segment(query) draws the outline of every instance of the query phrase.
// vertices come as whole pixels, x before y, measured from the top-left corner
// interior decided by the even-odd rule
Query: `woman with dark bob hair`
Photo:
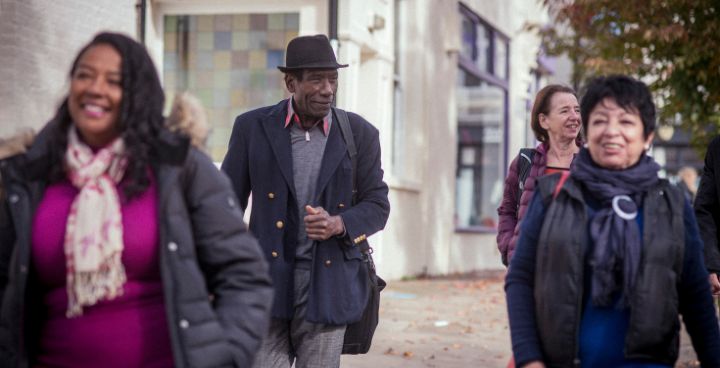
[[[625,76],[608,76],[591,80],[581,101],[581,115],[587,142],[574,161],[570,173],[559,173],[540,178],[523,224],[515,255],[510,265],[505,285],[514,357],[518,367],[672,367],[678,358],[680,327],[679,314],[683,319],[702,367],[720,367],[720,333],[702,255],[703,247],[691,206],[678,188],[658,177],[659,165],[646,153],[653,139],[656,116],[651,94],[644,83]]]
[[[207,156],[189,145],[188,137],[168,131],[162,115],[164,96],[156,70],[144,47],[126,36],[102,32],[80,51],[71,67],[69,92],[51,122],[41,131],[26,152],[0,161],[5,196],[0,203],[0,239],[4,240],[0,250],[0,359],[2,367],[249,367],[268,323],[272,290],[266,266],[257,243],[247,231],[228,179],[219,172]]]
[[[560,171],[567,171],[581,144],[580,135],[581,127],[579,106],[575,92],[571,87],[555,84],[551,84],[541,89],[537,94],[532,108],[531,127],[536,138],[540,143],[533,149],[523,149],[511,163],[505,182],[502,201],[498,209],[499,221],[497,241],[503,264],[507,265],[514,252],[520,229],[520,225],[534,191],[536,179],[541,176]]]

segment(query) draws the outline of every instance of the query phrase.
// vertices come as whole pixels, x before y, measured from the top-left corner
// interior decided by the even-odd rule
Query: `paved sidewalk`
[[[390,282],[381,299],[381,320],[371,350],[367,355],[353,356],[343,356],[341,367],[346,368],[409,368],[430,367],[445,368],[474,367],[505,368],[511,356],[511,349],[503,287],[504,273],[495,272],[472,275],[465,275],[449,279],[419,280]],[[677,367],[698,367],[686,334],[682,341],[682,353]]]

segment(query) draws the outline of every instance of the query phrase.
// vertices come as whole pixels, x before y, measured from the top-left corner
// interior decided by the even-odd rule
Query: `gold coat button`
[[[274,199],[275,198],[275,194],[273,192],[269,192],[268,194],[268,198],[270,199]]]
[[[343,208],[346,206],[342,203],[340,203],[339,205],[338,203],[338,208]]]
[[[272,250],[271,255],[273,258],[277,258],[278,256],[278,252],[274,251],[273,252]]]
[[[328,267],[330,267],[332,262],[330,261],[332,260],[326,260],[325,262],[325,266]]]
[[[278,229],[282,229],[284,226],[284,225],[283,221],[278,221],[276,222],[276,226]]]

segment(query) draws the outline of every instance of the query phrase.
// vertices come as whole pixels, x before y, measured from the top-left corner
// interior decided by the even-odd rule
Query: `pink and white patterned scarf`
[[[91,148],[80,140],[75,128],[71,127],[68,134],[68,146],[64,160],[71,183],[80,190],[72,203],[66,227],[64,248],[66,259],[68,304],[67,317],[75,317],[83,314],[83,307],[91,306],[100,300],[110,300],[122,294],[126,276],[121,259],[124,246],[122,220],[119,196],[115,186],[123,177],[127,162],[124,156],[125,149],[123,140],[120,136],[107,146],[94,153]]]

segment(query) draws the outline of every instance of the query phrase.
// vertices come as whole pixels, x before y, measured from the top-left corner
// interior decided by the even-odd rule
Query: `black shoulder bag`
[[[379,312],[380,292],[386,287],[386,282],[377,275],[375,266],[371,255],[372,251],[367,241],[363,241],[358,245],[363,255],[363,262],[367,268],[369,280],[368,285],[368,300],[360,320],[354,323],[347,325],[343,345],[342,354],[364,354],[369,351],[374,333],[379,320]],[[357,150],[347,114],[344,110],[338,109],[333,109],[343,137],[345,141],[352,164],[352,181],[353,185],[352,194],[352,204],[356,205],[357,187],[357,181],[356,177],[357,165]]]
[[[530,172],[532,165],[533,157],[536,149],[530,148],[521,148],[518,157],[518,194],[516,204],[516,216],[519,216],[519,209],[521,197],[524,190],[525,182]]]

